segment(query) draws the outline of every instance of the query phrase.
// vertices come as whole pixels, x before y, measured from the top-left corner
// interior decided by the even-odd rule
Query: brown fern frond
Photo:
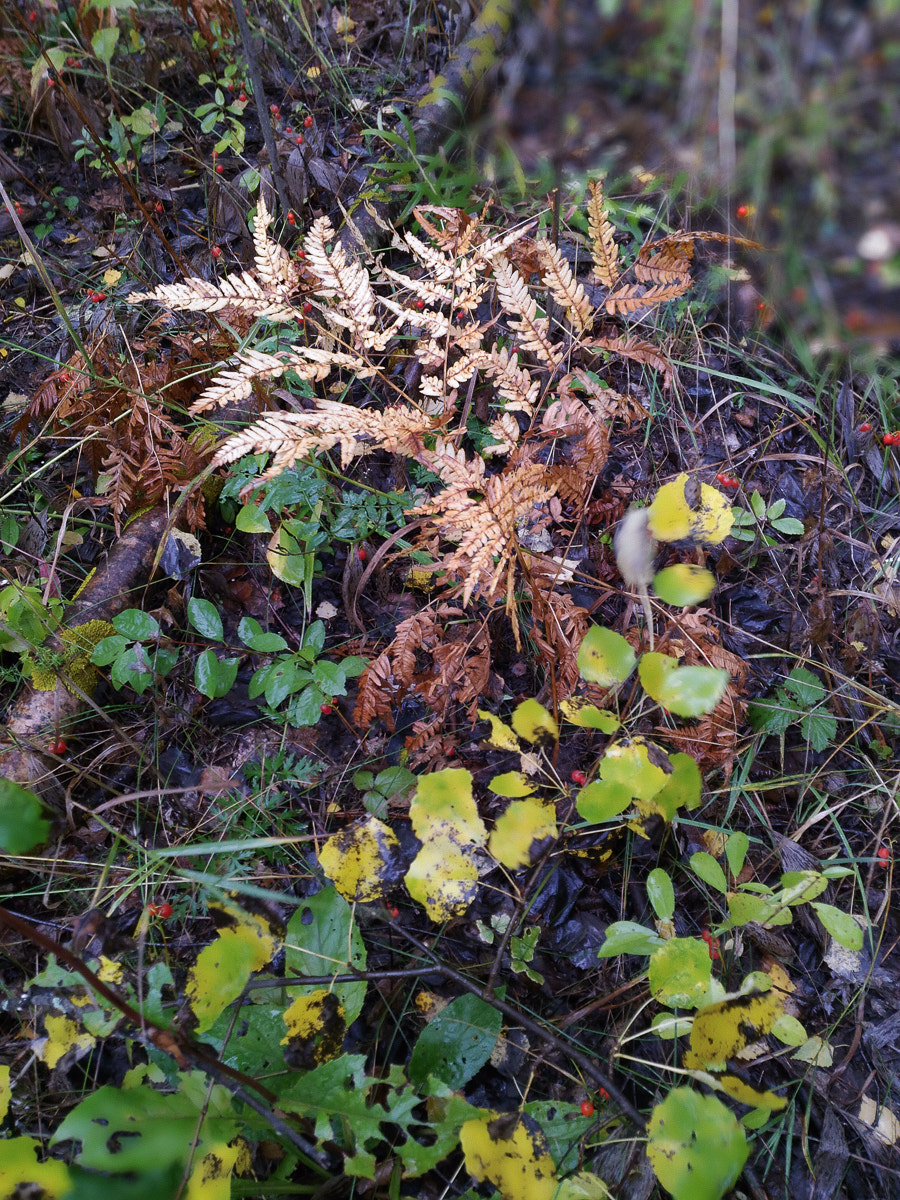
[[[485,473],[485,465],[481,457],[468,458],[463,448],[458,448],[451,442],[438,437],[433,450],[424,450],[416,456],[418,461],[428,469],[437,474],[446,485],[472,490],[481,490]]]
[[[486,240],[476,248],[475,257],[481,267],[488,264],[492,266],[497,259],[505,256],[507,251],[526,238],[535,227],[537,223],[536,218],[525,224],[503,234],[498,234]]]
[[[666,284],[690,279],[690,264],[693,248],[692,243],[682,243],[674,246],[661,253],[653,254],[645,259],[639,257],[634,266],[635,276],[639,282],[651,284]]]
[[[509,318],[510,325],[518,334],[520,348],[534,353],[549,368],[554,368],[562,360],[562,349],[551,342],[549,334],[549,322],[546,317],[537,317],[537,305],[521,275],[504,258],[500,257],[494,261],[494,276],[499,299]]]
[[[495,457],[508,454],[515,448],[519,441],[521,433],[518,423],[513,415],[507,412],[490,422],[488,429],[495,441],[482,447],[482,457]]]
[[[189,409],[192,414],[198,414],[216,406],[221,406],[242,400],[251,394],[254,380],[277,379],[290,367],[305,379],[321,379],[330,372],[331,367],[309,362],[294,352],[286,351],[275,354],[267,354],[250,349],[238,355],[236,368],[220,371],[212,382],[201,394]]]
[[[470,215],[463,209],[446,206],[421,205],[414,208],[413,213],[421,227],[436,244],[456,256],[467,253],[479,231],[479,219]],[[444,222],[443,229],[429,219],[429,215]]]
[[[264,289],[273,296],[286,296],[295,290],[300,280],[300,271],[298,263],[292,260],[286,249],[268,236],[268,230],[271,220],[261,189],[253,227],[254,256],[254,271]]]
[[[395,728],[391,710],[412,686],[416,672],[416,653],[435,632],[436,616],[431,607],[427,607],[397,624],[394,638],[385,650],[374,659],[360,677],[357,700],[354,711],[354,723],[364,730],[376,719],[381,717],[392,732]]]
[[[553,495],[553,488],[545,483],[546,473],[544,465],[536,463],[518,468],[509,468],[485,481],[481,498],[472,498],[470,486],[451,485],[433,499],[415,510],[417,515],[431,515],[443,536],[458,543],[457,548],[444,561],[444,566],[463,575],[463,606],[467,605],[476,590],[488,600],[492,600],[502,580],[507,597],[507,607],[512,612],[513,560],[518,548],[517,523]]]
[[[608,457],[610,441],[609,431],[605,423],[600,419],[579,399],[569,391],[548,406],[543,415],[541,424],[543,431],[572,440],[566,443],[566,459],[583,472],[585,480],[590,482],[602,471]]]
[[[581,284],[577,282],[568,263],[563,257],[558,247],[546,239],[537,242],[537,250],[541,263],[544,282],[557,303],[563,308],[576,333],[579,334],[592,325],[594,318],[594,310]]]
[[[601,182],[593,180],[589,182],[588,223],[594,267],[594,278],[603,286],[610,289],[614,288],[621,274],[621,267],[619,261],[619,248],[615,240],[615,230],[608,216]]]
[[[473,271],[467,269],[460,275],[448,281],[439,281],[432,278],[416,279],[384,267],[382,273],[384,278],[404,288],[425,304],[444,304],[470,311],[477,306],[489,285],[487,281],[478,279]],[[410,324],[425,324],[426,310],[414,310],[407,308],[403,311]],[[400,307],[390,306],[394,312]]]
[[[663,375],[664,389],[670,388],[674,380],[673,365],[655,344],[629,335],[602,336],[589,343],[586,348],[602,350],[651,366]]]
[[[580,676],[577,661],[577,652],[589,625],[588,612],[574,603],[570,594],[555,589],[552,579],[541,579],[539,575],[533,573],[531,582],[532,590],[532,609],[535,620],[531,631],[543,660],[555,663],[555,678],[560,699],[572,694],[579,682]]]
[[[651,243],[646,243],[641,249],[639,257],[645,262],[651,255],[667,253],[677,247],[689,244],[693,247],[693,243],[697,241],[708,241],[733,244],[756,250],[764,249],[761,244],[751,239],[716,231],[679,231],[667,235]]]
[[[608,296],[605,301],[605,307],[608,315],[623,315],[651,307],[675,299],[689,289],[692,283],[690,277],[681,276],[671,283],[661,284],[645,288],[642,284],[626,285]]]
[[[284,322],[298,320],[302,314],[280,296],[271,294],[248,272],[223,278],[219,284],[189,276],[184,282],[159,286],[151,292],[133,292],[127,298],[129,303],[134,304],[142,301],[153,300],[170,308],[191,311],[215,312],[227,309],[236,309],[254,318],[265,318],[273,322]]]

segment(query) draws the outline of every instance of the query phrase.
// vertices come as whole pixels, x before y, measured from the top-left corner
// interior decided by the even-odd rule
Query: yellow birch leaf
[[[528,780],[522,771],[510,771],[491,778],[488,784],[489,789],[497,795],[508,798],[521,798],[532,794],[536,788]]]
[[[6,1118],[11,1098],[10,1073],[11,1069],[9,1065],[0,1065],[0,1123]]]
[[[283,1019],[287,1028],[287,1035],[279,1044],[290,1047],[285,1056],[288,1065],[299,1070],[309,1070],[338,1056],[341,1052],[346,1031],[346,1013],[336,994],[325,989],[319,989],[298,998],[283,1012]]]
[[[95,1038],[69,1017],[48,1015],[45,1019],[47,1037],[40,1052],[40,1057],[49,1068],[53,1069],[69,1051],[74,1049],[84,1051],[89,1050],[95,1043]]]
[[[240,1145],[230,1146],[225,1143],[216,1143],[208,1151],[194,1166],[185,1193],[185,1200],[231,1200],[231,1176],[241,1150]]]
[[[710,544],[719,544],[730,534],[733,523],[732,507],[727,497],[709,485],[701,483],[699,497],[692,507],[686,494],[686,484],[690,488],[688,475],[684,473],[659,489],[648,511],[648,528],[653,537],[660,541],[669,542],[688,540]]]
[[[209,907],[224,916],[229,923],[220,929],[216,940],[202,950],[188,976],[185,995],[197,1019],[197,1032],[206,1032],[227,1006],[240,995],[251,974],[267,964],[281,948],[282,938],[264,915],[248,912],[234,905],[212,902]]]
[[[489,721],[491,725],[491,734],[487,740],[489,744],[496,748],[515,752],[519,751],[520,747],[518,739],[510,727],[493,714],[485,710],[478,710],[478,715],[481,719]]]
[[[477,894],[478,864],[471,852],[471,846],[465,854],[458,840],[449,834],[437,834],[426,839],[422,848],[413,861],[405,877],[405,882],[411,897],[424,906],[430,919],[439,924],[462,914]]]
[[[371,815],[355,822],[327,840],[320,851],[319,864],[336,889],[346,900],[367,903],[382,899],[396,882],[396,857],[400,842],[389,826]]]
[[[783,997],[774,989],[764,992],[756,992],[735,996],[703,1008],[696,1014],[691,1030],[690,1049],[684,1056],[684,1063],[689,1068],[723,1069],[728,1060],[769,1032],[783,1009]]]
[[[460,845],[483,846],[487,839],[486,829],[478,813],[472,790],[472,774],[464,768],[448,768],[420,777],[410,808],[410,819],[416,836],[423,841],[438,833],[450,836]]]
[[[533,798],[513,801],[498,820],[490,838],[488,848],[493,857],[512,870],[530,865],[532,858],[532,847],[538,846],[548,837],[555,838],[557,833],[556,815],[554,807]]]
[[[480,1182],[488,1181],[498,1189],[503,1200],[553,1200],[557,1192],[556,1170],[550,1154],[547,1139],[534,1119],[524,1114],[506,1114],[496,1118],[465,1121],[460,1128],[460,1139],[468,1172]]]
[[[67,1194],[73,1189],[68,1167],[63,1163],[52,1158],[40,1163],[37,1158],[41,1143],[29,1137],[16,1137],[2,1141],[0,1157],[0,1194],[4,1197],[29,1194],[36,1187],[40,1192],[43,1200],[54,1200]],[[32,1185],[31,1189],[21,1185]]]
[[[549,711],[533,697],[520,703],[514,711],[511,720],[514,731],[530,743],[549,740],[558,741],[559,731],[557,723]]]

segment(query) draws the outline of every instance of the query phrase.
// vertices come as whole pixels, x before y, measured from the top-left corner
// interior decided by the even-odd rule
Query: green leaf
[[[301,728],[312,726],[319,722],[322,716],[321,706],[332,699],[331,695],[326,697],[317,685],[310,685],[304,689],[290,701],[286,714],[286,720],[292,727]]]
[[[159,636],[160,628],[155,618],[136,609],[126,609],[113,618],[112,623],[117,632],[132,641],[146,641]]]
[[[749,845],[749,837],[742,831],[737,831],[729,835],[725,848],[725,854],[731,874],[735,879],[739,876],[743,867]]]
[[[210,1028],[229,1003],[239,996],[253,972],[265,966],[280,949],[282,940],[266,917],[242,909],[231,903],[210,903],[210,908],[221,912],[230,923],[219,929],[217,939],[201,951],[189,974],[184,994],[197,1018],[197,1031],[201,1033]]]
[[[271,533],[271,526],[268,514],[257,505],[252,503],[247,503],[238,511],[235,521],[235,528],[242,532],[253,533]]]
[[[710,985],[712,964],[707,945],[697,938],[675,938],[666,941],[652,953],[648,976],[649,987],[657,1001],[670,1007],[684,1009],[696,1008],[707,994]]]
[[[242,641],[252,650],[258,653],[275,653],[287,649],[288,644],[282,636],[276,633],[263,631],[258,621],[251,617],[244,616],[238,626],[238,634]]]
[[[119,28],[114,26],[100,29],[95,32],[91,39],[91,45],[93,52],[99,60],[107,66],[111,63],[117,44],[119,33]]]
[[[12,780],[0,776],[0,853],[11,855],[25,854],[47,841],[50,831],[50,821],[45,818],[43,805],[36,795]]]
[[[8,1137],[0,1143],[0,1188],[4,1197],[15,1197],[32,1195],[37,1191],[44,1200],[58,1200],[71,1194],[72,1180],[69,1167],[56,1159],[50,1158],[45,1161],[39,1161],[38,1152],[43,1149],[40,1141],[26,1136]]]
[[[852,915],[824,902],[813,902],[811,906],[816,912],[826,929],[839,944],[853,951],[858,951],[862,949],[864,938],[864,930]]]
[[[805,527],[802,521],[791,517],[772,519],[770,510],[769,518],[770,523],[774,529],[783,534],[797,536],[802,535],[805,531]]]
[[[823,702],[829,694],[820,678],[808,669],[801,667],[794,667],[784,681],[784,689],[797,700],[802,707],[809,709]]]
[[[727,670],[697,666],[678,666],[675,658],[655,652],[648,652],[642,656],[639,666],[639,675],[642,685],[649,696],[667,710],[679,716],[688,717],[697,717],[711,712],[724,694],[730,677]]]
[[[295,911],[288,924],[285,940],[285,972],[288,977],[297,975],[324,976],[365,970],[367,961],[366,948],[350,905],[334,887],[327,887],[305,901],[302,907]],[[368,983],[361,981],[334,984],[333,989],[344,1008],[348,1027],[358,1017],[364,1004]],[[291,988],[291,995],[307,995],[320,984]]]
[[[432,1019],[420,1035],[409,1062],[409,1079],[420,1088],[431,1074],[453,1089],[459,1089],[472,1079],[490,1057],[499,1036],[502,1019],[500,1012],[475,995],[464,995],[454,1000]]]
[[[597,824],[615,817],[629,807],[633,798],[632,790],[627,784],[605,780],[596,780],[581,789],[576,799],[576,808],[580,816],[586,821],[592,824]]]
[[[582,697],[573,697],[561,702],[560,709],[567,720],[576,725],[585,728],[595,729],[608,735],[614,733],[620,726],[620,722],[611,712],[599,708]]]
[[[824,712],[815,712],[804,716],[800,722],[801,732],[815,751],[820,752],[824,751],[834,742],[837,731],[837,721],[831,714]]]
[[[203,636],[213,641],[222,642],[224,635],[224,631],[221,617],[216,607],[207,600],[192,597],[187,603],[187,613],[190,624]]]
[[[675,902],[674,889],[671,878],[666,871],[661,868],[655,868],[649,875],[647,881],[647,894],[658,920],[667,921],[672,920],[675,910]]]
[[[647,801],[638,801],[638,808],[643,813],[658,813],[668,821],[672,821],[681,807],[691,810],[699,806],[702,789],[702,780],[699,767],[695,759],[689,755],[679,752],[668,755],[672,771],[663,787]]]
[[[536,790],[535,785],[531,783],[523,772],[517,771],[510,771],[492,777],[488,782],[488,788],[498,796],[513,798],[520,798],[530,795]]]
[[[688,1087],[679,1087],[672,1090],[663,1102],[654,1108],[648,1127],[647,1154],[657,1178],[676,1200],[720,1200],[737,1182],[749,1154],[745,1133],[730,1110],[714,1096],[708,1096]]]
[[[682,607],[700,603],[710,596],[716,585],[715,576],[708,570],[699,566],[690,564],[677,564],[659,571],[653,578],[653,588],[657,595],[666,603]]]
[[[728,889],[725,874],[717,860],[706,851],[695,852],[691,857],[690,864],[696,875],[711,887],[723,894],[727,893]]]
[[[195,665],[195,685],[202,694],[210,698],[224,697],[235,684],[240,659],[236,658],[218,659],[213,650],[208,648],[198,658]]]
[[[240,1132],[242,1123],[233,1112],[231,1098],[224,1086],[212,1084],[207,1095],[208,1077],[198,1071],[194,1077],[182,1077],[185,1091],[163,1094],[143,1085],[126,1089],[103,1086],[90,1094],[68,1114],[51,1138],[51,1146],[70,1139],[82,1144],[76,1159],[82,1166],[116,1173],[153,1171],[186,1163],[196,1137],[206,1144],[230,1140]]]
[[[631,921],[619,921],[609,925],[606,930],[606,939],[598,951],[598,957],[604,958],[627,954],[644,956],[653,954],[664,942],[654,930]]]
[[[619,741],[609,746],[600,764],[600,776],[603,781],[621,785],[628,788],[633,796],[640,800],[651,800],[663,788],[668,779],[667,772],[651,759],[651,748],[654,758],[662,755],[664,762],[669,759],[659,748],[638,738],[629,742]]]
[[[614,631],[594,624],[587,632],[580,645],[577,657],[577,664],[581,675],[586,681],[609,687],[628,678],[635,666],[636,658],[634,651],[626,639]]]
[[[750,498],[751,509],[754,515],[760,522],[764,520],[766,515],[766,505],[759,491],[755,490]]]
[[[120,657],[129,644],[129,640],[121,635],[112,635],[101,640],[96,646],[91,655],[91,662],[99,666],[108,665]]]
[[[791,712],[791,706],[784,693],[779,691],[774,699],[757,701],[748,705],[747,714],[748,722],[755,731],[778,735],[783,734],[795,719],[795,714]]]

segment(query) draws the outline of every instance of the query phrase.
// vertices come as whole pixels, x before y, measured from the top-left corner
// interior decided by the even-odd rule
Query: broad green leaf
[[[68,1114],[51,1138],[51,1146],[69,1140],[82,1143],[75,1160],[83,1166],[116,1173],[155,1171],[173,1164],[184,1165],[197,1137],[200,1151],[215,1142],[232,1140],[242,1130],[243,1122],[234,1112],[230,1095],[222,1085],[213,1084],[207,1093],[208,1077],[198,1071],[194,1077],[182,1077],[182,1091],[162,1093],[143,1085],[126,1089],[103,1086],[92,1092]]]
[[[689,755],[679,752],[668,755],[672,770],[662,788],[647,801],[637,800],[637,808],[644,815],[656,813],[671,822],[681,808],[691,810],[697,807],[701,801],[702,780],[698,764],[694,758]]]
[[[216,607],[208,601],[193,597],[187,603],[187,613],[190,624],[203,636],[214,641],[223,641],[224,631],[221,617]]]
[[[828,886],[828,881],[820,872],[812,870],[785,872],[781,877],[781,888],[776,895],[777,902],[793,906],[809,902],[825,891]]]
[[[584,636],[578,651],[577,662],[580,674],[586,681],[609,687],[628,678],[635,666],[636,657],[633,649],[626,639],[614,631],[594,624]]]
[[[739,892],[728,895],[729,913],[732,921],[739,927],[753,922],[765,925],[785,925],[792,923],[792,916],[789,907],[776,905],[770,896],[766,897]]]
[[[247,503],[239,510],[235,519],[235,528],[242,532],[258,534],[271,532],[271,525],[268,514],[257,505],[252,503]]]
[[[701,483],[699,502],[696,507],[690,507],[684,491],[689,477],[684,473],[659,489],[648,511],[649,531],[656,540],[667,542],[687,540],[715,545],[723,541],[731,531],[733,517],[730,503],[724,495],[705,483]]]
[[[511,722],[513,730],[521,737],[530,743],[549,740],[557,741],[559,737],[558,725],[548,710],[535,699],[531,698],[520,703],[513,712]]]
[[[127,638],[121,635],[112,635],[102,639],[95,647],[91,655],[91,662],[99,666],[105,666],[110,664],[120,657],[130,643]]]
[[[388,825],[370,815],[356,821],[327,840],[320,851],[319,866],[345,900],[368,903],[384,898],[398,881],[398,861],[399,841]]]
[[[819,1035],[813,1035],[791,1056],[794,1061],[806,1062],[811,1065],[827,1069],[833,1065],[834,1057],[834,1051],[830,1044]]]
[[[647,894],[657,918],[662,921],[670,921],[675,911],[675,901],[674,888],[671,878],[666,871],[661,868],[656,868],[650,872],[647,881]]]
[[[796,718],[796,714],[791,711],[792,705],[783,692],[778,692],[775,698],[762,700],[748,704],[747,715],[748,722],[755,731],[778,735],[783,734]]]
[[[116,632],[132,641],[146,641],[159,636],[160,628],[155,618],[136,609],[126,609],[113,618],[112,623]]]
[[[829,694],[820,678],[808,669],[801,667],[794,667],[784,681],[784,689],[797,700],[800,705],[805,708],[811,708],[823,702]]]
[[[209,908],[218,911],[228,923],[220,928],[216,940],[201,951],[195,964],[188,973],[185,995],[197,1019],[197,1031],[201,1033],[210,1028],[227,1006],[240,995],[251,974],[266,965],[280,949],[282,944],[281,934],[263,914],[247,912],[234,904],[211,902]]]
[[[656,595],[666,603],[682,607],[700,603],[710,596],[716,585],[715,576],[707,569],[691,564],[677,564],[659,571],[653,578],[653,587]]]
[[[346,1013],[336,994],[320,987],[296,997],[283,1013],[283,1020],[288,1032],[279,1044],[286,1046],[285,1059],[289,1066],[297,1070],[310,1070],[337,1057],[341,1052],[347,1027]]]
[[[629,807],[633,798],[631,788],[627,784],[605,780],[597,780],[587,785],[579,791],[576,801],[576,808],[580,816],[586,821],[592,824],[597,824],[615,817]]]
[[[834,743],[837,731],[837,721],[829,712],[817,711],[803,716],[800,721],[801,733],[815,751],[822,752]]]
[[[495,1186],[504,1200],[554,1200],[557,1192],[556,1171],[546,1138],[537,1123],[526,1114],[512,1114],[464,1122],[460,1130],[460,1143],[464,1152],[466,1168],[479,1182],[489,1182]]]
[[[710,984],[712,964],[706,944],[698,939],[674,937],[669,939],[653,951],[649,967],[648,980],[651,992],[657,1001],[670,1007],[682,1009],[695,1008],[705,997]]]
[[[727,893],[728,889],[725,874],[717,860],[706,851],[698,851],[691,856],[690,864],[696,875],[711,887],[723,894]]]
[[[497,821],[489,840],[488,848],[493,857],[513,871],[529,865],[533,859],[533,848],[539,848],[549,838],[555,838],[557,834],[556,813],[553,804],[547,804],[536,798],[513,801]]]
[[[117,26],[98,29],[91,37],[91,46],[94,54],[104,65],[109,66],[113,57],[119,37],[119,30]]]
[[[65,1163],[51,1157],[42,1163],[37,1157],[43,1146],[37,1139],[23,1137],[10,1137],[0,1142],[0,1195],[7,1197],[31,1195],[37,1188],[44,1200],[59,1200],[70,1192],[72,1181],[69,1168]]]
[[[258,621],[251,617],[244,616],[238,626],[238,635],[247,647],[258,653],[276,653],[287,649],[288,644],[282,636],[276,633],[263,631]]]
[[[805,531],[805,527],[803,522],[796,518],[788,517],[773,519],[770,510],[769,515],[769,521],[773,528],[780,533],[791,536],[801,536]]]
[[[26,854],[47,841],[50,831],[50,822],[44,815],[43,804],[35,794],[12,780],[0,777],[0,853],[13,856]]]
[[[224,697],[232,688],[236,680],[240,660],[236,658],[219,659],[211,648],[208,648],[199,655],[195,665],[195,685],[202,695],[212,698]]]
[[[585,728],[595,729],[608,735],[614,733],[620,726],[620,721],[610,712],[597,707],[582,697],[573,697],[561,702],[560,709],[567,720],[576,725]]]
[[[283,523],[271,536],[266,556],[270,568],[275,576],[281,581],[295,587],[304,588],[309,581],[310,561],[315,557],[307,552],[304,545],[300,543],[287,523]]]
[[[497,775],[488,780],[488,788],[497,795],[512,798],[519,798],[530,795],[535,791],[535,787],[521,771],[511,771]]]
[[[299,989],[292,987],[282,994],[282,1003],[277,1007],[272,1007],[273,992],[266,992],[266,1002],[243,1005],[239,1020],[235,1021],[233,1012],[226,1009],[204,1035],[203,1040],[219,1049],[221,1061],[256,1078],[263,1078],[285,1070],[286,1066],[280,1041],[284,1034],[284,1007]]]
[[[655,652],[648,652],[642,656],[639,666],[639,675],[641,683],[648,695],[665,709],[679,716],[688,717],[697,717],[711,712],[724,694],[729,680],[729,674],[727,670],[698,666],[678,666],[675,658]]]
[[[499,1011],[475,995],[464,995],[454,1000],[432,1019],[420,1035],[413,1050],[408,1070],[410,1080],[420,1088],[431,1075],[454,1089],[463,1088],[490,1058],[499,1036],[502,1019]]]
[[[606,939],[598,951],[598,957],[602,958],[628,954],[644,956],[652,954],[663,944],[663,940],[654,930],[631,921],[621,921],[610,924],[606,930]]]
[[[821,902],[813,902],[812,907],[816,912],[825,928],[839,944],[854,952],[862,949],[864,938],[864,930],[853,916],[829,904]]]
[[[654,1108],[648,1127],[648,1158],[659,1181],[676,1200],[719,1200],[737,1183],[749,1153],[745,1133],[732,1113],[714,1096],[708,1096],[688,1087],[679,1087],[672,1090],[663,1102]]]
[[[725,848],[725,854],[732,876],[736,879],[742,871],[749,845],[749,837],[742,831],[737,831],[729,835]]]
[[[353,970],[365,971],[367,961],[366,948],[350,905],[334,887],[327,887],[308,899],[294,912],[288,924],[285,939],[285,972],[287,976],[324,976],[330,974],[345,974]],[[361,981],[334,984],[332,988],[343,1004],[348,1025],[352,1024],[362,1011],[368,983]],[[304,995],[314,990],[316,984],[298,988],[292,987],[291,994]]]

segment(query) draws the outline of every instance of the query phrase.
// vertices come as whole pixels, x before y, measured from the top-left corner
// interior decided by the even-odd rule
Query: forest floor
[[[0,24],[0,305],[0,554],[0,703],[9,729],[0,745],[0,1192],[36,1182],[50,1196],[441,1196],[681,1198],[900,1196],[900,976],[894,852],[900,834],[900,12],[891,4],[487,3],[478,84],[443,106],[440,134],[419,119],[450,54],[474,38],[467,7],[388,0],[259,8],[248,49],[227,4],[56,7],[49,0],[12,9]],[[636,504],[635,542],[612,537]],[[273,450],[286,470],[263,481]]]

